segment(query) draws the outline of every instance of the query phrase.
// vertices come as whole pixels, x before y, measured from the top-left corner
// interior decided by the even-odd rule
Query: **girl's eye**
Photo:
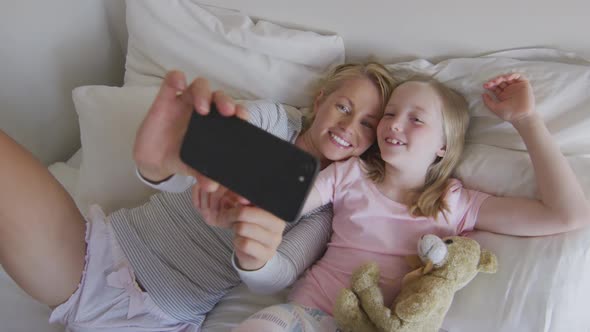
[[[391,117],[395,115],[394,113],[389,112],[387,113],[386,113],[382,116],[387,117]]]
[[[350,109],[346,106],[339,104],[336,105],[336,106],[338,110],[346,114],[349,114],[350,113]]]
[[[424,123],[421,119],[417,118],[413,118],[413,121],[420,124],[424,124]]]

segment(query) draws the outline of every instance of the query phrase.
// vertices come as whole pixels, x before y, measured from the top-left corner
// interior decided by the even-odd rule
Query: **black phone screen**
[[[225,117],[219,114],[213,104],[210,114],[204,117],[194,111],[181,148],[181,159],[188,165],[210,178],[248,199],[253,204],[273,214],[286,221],[291,222],[297,219],[319,169],[319,161],[311,155],[291,144],[237,117]]]

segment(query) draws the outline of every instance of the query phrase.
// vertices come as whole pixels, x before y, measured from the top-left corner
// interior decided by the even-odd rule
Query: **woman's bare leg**
[[[68,194],[54,177],[49,173],[48,169],[21,146],[0,130],[0,263],[10,276],[29,294],[39,301],[51,306],[55,306],[66,301],[79,284],[84,266],[85,248],[85,225],[83,217]]]

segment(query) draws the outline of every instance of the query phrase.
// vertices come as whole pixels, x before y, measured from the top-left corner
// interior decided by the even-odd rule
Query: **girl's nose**
[[[390,125],[390,128],[394,131],[396,131],[401,132],[403,127],[402,121],[398,118],[394,118],[396,119],[393,119]]]

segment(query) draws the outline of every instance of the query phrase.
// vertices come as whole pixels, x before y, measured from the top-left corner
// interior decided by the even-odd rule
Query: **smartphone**
[[[223,117],[212,103],[210,114],[203,116],[194,111],[184,138],[180,154],[181,160],[201,173],[246,198],[253,204],[288,222],[297,220],[320,167],[319,161],[315,157],[293,145],[237,117]]]

